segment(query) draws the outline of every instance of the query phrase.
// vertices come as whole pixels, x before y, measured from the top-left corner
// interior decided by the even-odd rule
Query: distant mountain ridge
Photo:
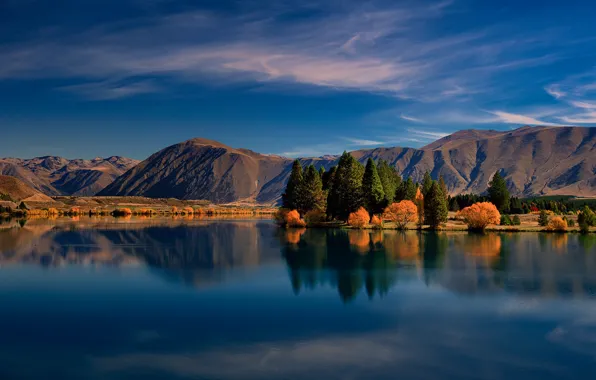
[[[12,176],[23,182],[30,187],[47,195],[53,196],[58,195],[74,195],[83,196],[95,194],[111,183],[118,177],[136,165],[139,161],[123,157],[115,156],[104,158],[96,158],[91,160],[77,159],[70,160],[55,156],[45,156],[30,159],[10,158],[0,158],[0,175]]]
[[[491,177],[498,170],[504,176],[512,193],[517,196],[556,195],[596,196],[596,128],[580,127],[524,127],[511,131],[477,130],[463,130],[447,136],[419,149],[394,147],[359,150],[350,153],[362,163],[370,157],[375,160],[384,159],[397,168],[402,175],[419,182],[427,169],[434,179],[443,176],[450,194],[485,192]],[[154,154],[121,176],[99,193],[99,195],[135,195],[153,197],[174,197],[182,199],[205,199],[217,202],[252,201],[262,203],[272,203],[279,200],[288,178],[292,160],[284,157],[260,154],[249,150],[232,148],[215,141],[203,139],[192,139],[168,147]],[[336,164],[338,156],[325,156],[316,158],[300,158],[303,165],[313,164],[327,169]]]

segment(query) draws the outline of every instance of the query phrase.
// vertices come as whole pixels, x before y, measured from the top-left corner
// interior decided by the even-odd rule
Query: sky
[[[118,155],[142,159],[167,146],[195,137],[214,139],[231,146],[293,157],[321,155],[381,146],[420,147],[457,130],[473,128],[507,130],[524,125],[596,125],[596,5],[593,1],[475,0],[340,0],[214,0],[192,1],[157,0],[0,0],[0,157],[28,157],[54,155],[77,159]]]

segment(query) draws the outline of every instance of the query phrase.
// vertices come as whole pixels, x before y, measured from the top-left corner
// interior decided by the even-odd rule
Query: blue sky
[[[286,0],[267,1],[251,0],[174,1],[170,0],[1,0],[0,13],[0,156],[32,157],[42,155],[60,155],[70,158],[121,155],[142,159],[161,148],[194,137],[204,137],[261,152],[297,156],[308,156],[381,146],[422,146],[450,132],[470,128],[510,129],[526,124],[596,126],[596,5],[591,1],[430,0],[394,1]]]

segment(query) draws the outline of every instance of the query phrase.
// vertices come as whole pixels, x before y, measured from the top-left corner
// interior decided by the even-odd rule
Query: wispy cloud
[[[381,141],[380,141],[364,139],[352,138],[344,138],[353,146],[372,146],[381,145],[385,143]]]
[[[444,137],[448,135],[449,135],[449,133],[433,131],[424,130],[408,128],[407,130],[409,134],[415,136],[420,139],[427,140],[436,140]]]
[[[556,99],[559,99],[565,96],[567,94],[561,90],[558,85],[554,84],[544,88],[547,93],[552,96]]]
[[[159,92],[160,88],[151,80],[143,80],[128,83],[124,83],[109,81],[95,82],[66,86],[59,88],[62,90],[75,93],[91,100],[112,100],[142,94],[146,94]]]
[[[421,119],[414,117],[403,114],[401,114],[400,117],[402,119],[408,121],[419,123],[422,123],[425,122]]]
[[[517,114],[501,111],[487,111],[490,113],[498,117],[501,122],[510,124],[529,125],[555,126],[560,126],[563,124],[548,122],[549,121],[540,120],[528,115]]]

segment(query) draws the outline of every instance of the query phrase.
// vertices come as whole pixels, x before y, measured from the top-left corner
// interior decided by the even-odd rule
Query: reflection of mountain
[[[417,277],[429,286],[440,286],[457,293],[498,292],[505,291],[524,295],[563,296],[593,296],[596,291],[596,256],[587,253],[596,246],[596,236],[587,236],[551,234],[508,234],[428,233],[382,231],[307,230],[300,235],[281,239],[286,243],[281,247],[289,269],[292,286],[296,293],[322,285],[330,285],[336,288],[344,301],[352,300],[364,289],[371,299],[375,294],[383,295],[400,280],[411,280]]]
[[[185,282],[197,283],[201,281],[201,277],[210,278],[215,271],[236,267],[255,266],[267,260],[279,260],[279,249],[270,244],[275,226],[269,222],[249,221],[220,221],[189,224],[175,223],[171,225],[164,223],[157,225],[130,225],[126,223],[107,225],[93,229],[87,228],[76,228],[77,224],[58,225],[54,226],[26,224],[23,228],[12,228],[0,230],[0,265],[15,263],[36,263],[47,266],[53,266],[67,264],[105,264],[118,265],[130,263],[142,263],[164,270],[155,272],[170,277],[183,278]]]

